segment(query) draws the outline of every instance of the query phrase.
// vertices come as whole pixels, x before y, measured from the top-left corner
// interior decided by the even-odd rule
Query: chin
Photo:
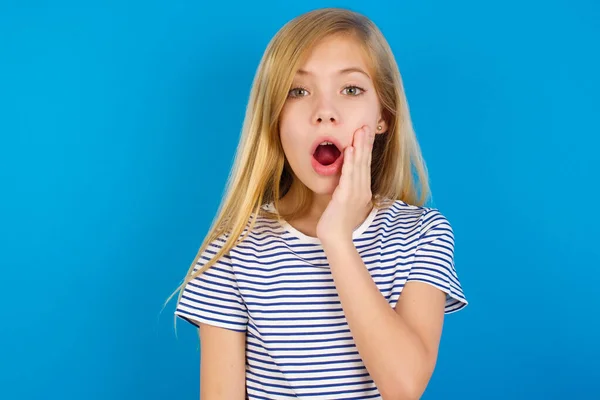
[[[313,192],[318,195],[332,195],[337,187],[339,183],[339,176],[333,176],[327,177],[317,176],[316,180],[315,178],[311,179],[310,182],[304,182],[305,185]]]

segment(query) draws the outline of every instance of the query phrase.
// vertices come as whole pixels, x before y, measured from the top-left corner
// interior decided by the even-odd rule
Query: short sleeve
[[[184,290],[176,308],[175,315],[197,326],[202,323],[237,331],[246,332],[248,320],[247,309],[240,293],[234,273],[231,258],[227,254],[222,257],[206,271],[186,284]],[[218,238],[207,247],[198,260],[194,272],[207,263],[218,251],[224,243],[224,238]]]
[[[454,236],[452,228],[448,220],[436,209],[428,208],[423,214],[421,222],[421,232],[407,281],[417,281],[429,284],[446,293],[445,313],[455,312],[465,307],[468,303],[465,296],[455,268],[454,257]]]

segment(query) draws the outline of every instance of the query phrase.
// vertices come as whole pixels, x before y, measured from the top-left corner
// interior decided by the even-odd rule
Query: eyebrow
[[[370,79],[370,78],[369,74],[362,69],[358,67],[349,67],[338,71],[338,75],[341,75],[356,72],[364,74],[364,75]],[[303,70],[304,69],[299,69],[296,74],[303,75],[311,75],[313,74],[309,71]]]

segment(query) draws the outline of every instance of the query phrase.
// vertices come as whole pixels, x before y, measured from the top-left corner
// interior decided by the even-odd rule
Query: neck
[[[307,212],[302,215],[294,219],[299,220],[312,221],[316,224],[332,199],[332,195],[326,194],[319,194],[313,193],[312,200]],[[280,201],[280,209],[281,213],[288,213],[295,209],[297,196],[296,186],[292,183],[292,187]],[[371,201],[362,210],[358,210],[361,216],[361,221],[364,221],[372,210],[373,205]]]

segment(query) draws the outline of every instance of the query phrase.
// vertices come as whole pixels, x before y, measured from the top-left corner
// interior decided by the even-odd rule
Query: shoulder
[[[408,205],[400,201],[395,202],[396,215],[410,216],[411,230],[406,233],[402,230],[399,236],[404,238],[408,256],[408,274],[406,283],[416,281],[434,286],[446,293],[445,313],[456,312],[465,307],[468,303],[466,299],[456,270],[454,252],[455,246],[453,229],[447,217],[438,208],[432,207]]]
[[[232,246],[231,251],[235,251],[241,248],[254,247],[260,247],[266,238],[279,235],[281,226],[276,219],[272,215],[265,211],[269,209],[267,205],[263,205],[259,214],[252,213],[247,217],[243,223],[243,227],[237,239],[236,243]],[[210,242],[209,247],[218,249],[224,246],[226,242],[231,236],[231,226],[229,230]]]
[[[280,243],[283,232],[283,227],[275,217],[260,212],[257,214],[252,213],[244,222],[244,226],[236,242],[229,251],[234,267],[242,264],[256,262],[265,257],[265,254],[275,247]]]
[[[421,239],[425,236],[433,231],[445,231],[451,235],[453,234],[452,227],[447,217],[437,208],[425,206],[412,205],[400,200],[393,200],[382,206],[379,215],[379,223],[384,224],[391,228],[399,229],[403,236],[414,240]]]
[[[422,240],[434,235],[445,235],[453,238],[454,234],[452,226],[447,217],[437,208],[425,208],[420,219],[420,239]]]

